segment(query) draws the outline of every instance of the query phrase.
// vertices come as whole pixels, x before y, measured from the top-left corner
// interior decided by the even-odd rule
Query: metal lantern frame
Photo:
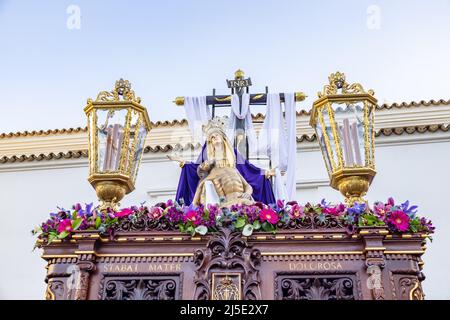
[[[89,161],[89,173],[88,180],[94,188],[100,201],[102,201],[101,209],[117,209],[118,203],[125,195],[133,191],[135,182],[142,157],[146,137],[151,128],[151,123],[146,108],[140,104],[140,100],[131,89],[130,83],[126,80],[121,79],[116,82],[114,90],[100,92],[95,100],[88,99],[86,107],[84,109],[88,119]],[[109,169],[105,170],[100,167],[99,158],[100,149],[99,142],[99,131],[102,126],[98,122],[99,120],[99,111],[107,112],[105,124],[102,127],[106,128],[109,120],[117,112],[123,112],[126,111],[126,116],[121,128],[123,130],[116,155],[116,159],[120,159],[117,163],[117,168]],[[137,116],[137,122],[132,126],[132,120],[133,116]],[[145,133],[141,136],[140,128],[145,128]],[[142,149],[137,156],[138,146]],[[141,143],[140,147],[137,143]]]
[[[377,100],[374,96],[374,90],[369,90],[366,92],[360,84],[356,83],[350,85],[346,82],[344,73],[339,72],[329,75],[329,84],[324,86],[323,91],[318,93],[318,98],[313,104],[310,120],[310,124],[314,129],[321,148],[322,154],[330,179],[330,186],[340,191],[346,199],[347,203],[351,204],[355,202],[366,202],[363,198],[376,174],[374,153],[375,149],[375,121],[374,116]],[[332,106],[343,105],[350,106],[356,104],[362,104],[363,108],[363,131],[364,153],[364,162],[359,164],[346,165],[344,158],[343,144],[336,117],[336,111]],[[324,112],[328,117],[328,125],[324,118]],[[331,129],[331,134],[327,129]]]

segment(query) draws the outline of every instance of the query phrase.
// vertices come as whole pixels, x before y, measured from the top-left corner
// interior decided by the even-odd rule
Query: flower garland
[[[249,236],[255,231],[275,232],[283,227],[293,223],[299,223],[312,218],[321,223],[332,217],[352,233],[357,227],[372,226],[385,226],[393,233],[418,232],[433,233],[435,228],[430,220],[417,216],[417,206],[410,206],[408,201],[397,205],[391,197],[386,203],[376,202],[371,210],[365,203],[354,203],[351,207],[344,204],[331,204],[323,200],[318,204],[314,205],[309,203],[301,205],[295,201],[287,202],[280,200],[275,204],[268,205],[258,202],[252,205],[234,205],[228,208],[221,208],[217,205],[197,206],[187,206],[171,200],[149,207],[142,204],[117,211],[110,210],[106,212],[101,212],[91,203],[84,206],[76,203],[70,211],[59,207],[57,212],[51,213],[49,219],[31,232],[39,238],[35,246],[39,247],[43,242],[49,244],[56,239],[63,239],[70,238],[75,231],[93,230],[105,234],[112,235],[116,226],[125,221],[134,222],[139,218],[145,216],[153,222],[164,221],[174,228],[179,229],[183,233],[206,235],[205,234],[216,231],[219,227],[224,226],[240,231],[245,236]]]

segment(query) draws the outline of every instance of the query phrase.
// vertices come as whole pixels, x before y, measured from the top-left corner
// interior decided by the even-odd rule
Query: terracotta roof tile
[[[27,155],[4,157],[0,158],[0,164],[22,162],[39,161],[57,159],[66,159],[87,158],[88,154],[87,150],[80,150],[76,151],[73,151],[54,153],[34,155],[34,154],[26,156]],[[429,133],[442,132],[446,132],[450,131],[450,124],[435,124],[433,125],[428,125],[412,126],[389,128],[384,128],[379,130],[374,134],[377,136],[385,136],[431,132]],[[181,149],[185,150],[190,149],[196,149],[200,148],[200,144],[189,143],[183,146],[179,145],[172,145],[168,144],[166,145],[148,146],[144,148],[144,153],[168,152],[175,149]],[[304,135],[297,137],[297,142],[312,142],[316,140],[316,134],[308,135]]]

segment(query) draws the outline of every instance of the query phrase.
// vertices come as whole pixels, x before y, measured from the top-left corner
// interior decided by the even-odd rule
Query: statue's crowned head
[[[226,121],[222,118],[216,117],[208,122],[206,125],[203,125],[203,131],[206,137],[207,148],[207,152],[208,160],[216,159],[216,165],[222,167],[235,167],[235,156],[231,144],[226,135],[225,130]]]

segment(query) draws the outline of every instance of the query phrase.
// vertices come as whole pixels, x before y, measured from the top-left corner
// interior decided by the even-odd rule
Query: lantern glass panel
[[[121,155],[122,157],[121,148],[125,135],[125,121],[127,113],[127,109],[97,109],[97,116],[98,158],[97,164],[98,168],[98,172],[102,173],[111,172],[115,172],[119,170],[119,165],[121,161]]]
[[[135,152],[134,147],[136,142],[137,136],[137,127],[139,124],[140,118],[140,114],[137,110],[129,109],[130,116],[129,135],[129,139],[123,156],[126,157],[124,169],[127,173],[131,171],[134,165],[134,154]],[[129,177],[132,177],[131,173]]]
[[[364,105],[359,102],[355,103],[335,104],[333,106],[337,130],[339,135],[342,153],[343,161],[345,167],[364,166],[366,162],[365,158],[364,137]]]
[[[324,130],[323,131],[326,136],[327,136],[330,143],[331,150],[331,154],[327,155],[332,159],[330,159],[332,164],[333,164],[337,167],[339,164],[337,153],[335,140],[333,135],[332,124],[330,120],[329,111],[329,105],[327,104],[322,110],[322,114],[325,126]]]
[[[320,147],[325,160],[326,167],[329,174],[332,172],[332,168],[329,156],[327,152],[326,145],[325,140],[324,142],[324,137],[321,124],[319,123],[321,122],[317,122],[316,125],[316,132],[318,136],[319,142]]]
[[[374,131],[373,133],[374,127],[374,110],[375,106],[369,103],[368,106],[368,136],[369,146],[368,144],[369,152],[369,159],[365,160],[371,165],[375,164],[374,163],[374,153],[373,155],[374,149],[374,142],[375,144],[374,137]]]
[[[88,149],[90,157],[95,156],[96,149],[95,148],[96,124],[95,126],[95,110],[93,109],[88,113],[87,118],[88,118],[89,138],[89,145]],[[90,174],[91,174],[95,173],[96,169],[95,163],[94,161],[90,161]]]
[[[136,147],[133,160],[131,172],[131,178],[133,179],[133,183],[136,178],[138,166],[143,153],[144,144],[147,133],[144,122],[142,122],[136,134],[137,141],[136,142]]]

